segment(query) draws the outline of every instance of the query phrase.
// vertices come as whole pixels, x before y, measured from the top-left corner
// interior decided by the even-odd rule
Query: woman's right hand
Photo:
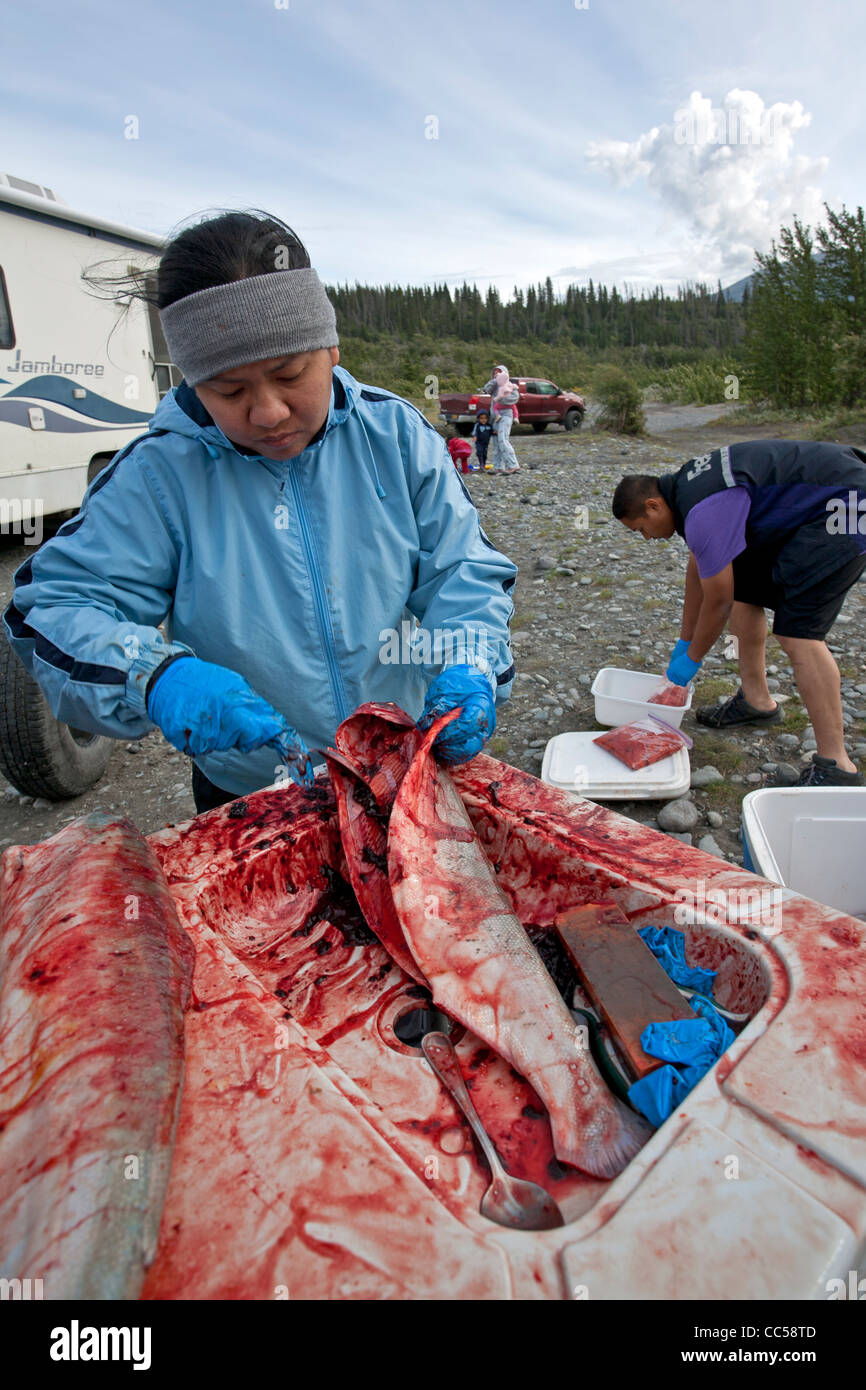
[[[308,751],[298,735],[278,712],[256,693],[243,677],[229,669],[188,655],[172,661],[153,681],[147,695],[148,715],[176,749],[191,756],[238,747],[244,753],[272,743],[288,765],[294,780],[309,782],[311,773]]]

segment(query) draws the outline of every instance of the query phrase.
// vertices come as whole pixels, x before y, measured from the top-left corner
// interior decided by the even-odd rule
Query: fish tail
[[[553,1134],[554,1147],[557,1158],[599,1178],[612,1179],[622,1172],[647,1141],[654,1131],[647,1121],[612,1096],[605,1123],[600,1132],[582,1136],[570,1127],[567,1136]]]

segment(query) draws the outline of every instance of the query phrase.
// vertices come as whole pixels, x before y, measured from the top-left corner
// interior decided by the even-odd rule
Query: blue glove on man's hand
[[[685,639],[679,638],[672,652],[670,660],[673,661],[681,655],[687,652],[691,639]]]
[[[428,690],[419,726],[422,730],[428,728],[441,715],[458,707],[463,706],[462,714],[441,732],[433,745],[437,756],[442,763],[457,764],[469,761],[480,752],[485,742],[494,733],[496,720],[494,696],[489,679],[476,668],[468,665],[456,665],[445,668],[433,681]]]
[[[172,661],[154,680],[147,694],[147,713],[176,749],[191,756],[238,747],[243,753],[272,744],[287,764],[294,780],[311,784],[312,774],[308,751],[298,735],[280,714],[254,691],[242,676],[226,668],[189,656]]]
[[[693,661],[684,651],[673,657],[665,673],[668,680],[675,684],[682,686],[688,685],[702,665],[703,661]]]

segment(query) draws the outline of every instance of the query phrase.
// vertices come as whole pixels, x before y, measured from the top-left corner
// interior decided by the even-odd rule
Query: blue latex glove
[[[485,742],[494,733],[496,720],[494,695],[488,678],[476,668],[468,665],[453,665],[442,671],[433,681],[428,690],[418,728],[427,729],[441,715],[458,707],[463,706],[462,714],[443,730],[435,740],[434,749],[439,760],[448,764],[459,764],[470,760],[480,752]]]
[[[246,753],[265,745],[273,746],[288,765],[294,780],[312,784],[312,772],[308,751],[300,738],[282,716],[253,690],[242,676],[226,668],[190,656],[173,661],[153,682],[147,697],[148,714],[176,749],[191,756],[234,748]]]
[[[680,638],[677,642],[672,652],[670,660],[673,661],[678,657],[687,651],[691,639],[684,639]]]
[[[638,929],[638,934],[662,965],[670,978],[679,986],[693,989],[702,994],[711,995],[713,981],[717,972],[698,967],[690,967],[685,960],[685,937],[683,932],[667,926],[656,929],[652,926]]]
[[[692,1019],[682,1019],[650,1024],[641,1033],[641,1046],[646,1053],[662,1060],[708,1069],[734,1039],[733,1033],[708,1000],[693,995],[690,1004],[699,1017]]]
[[[702,661],[694,661],[683,651],[679,655],[675,655],[672,659],[665,674],[668,680],[677,685],[686,686],[702,666]]]
[[[734,1040],[734,1034],[709,1000],[694,995],[689,1003],[699,1018],[649,1024],[641,1034],[641,1045],[648,1054],[679,1065],[667,1065],[648,1074],[629,1088],[628,1099],[657,1127],[666,1119]]]

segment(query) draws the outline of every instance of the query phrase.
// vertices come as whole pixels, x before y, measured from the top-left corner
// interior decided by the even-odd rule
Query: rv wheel
[[[81,795],[97,783],[105,771],[111,754],[113,739],[74,729],[56,720],[43,694],[12,649],[4,632],[0,638],[0,769],[10,783],[24,794],[56,801]]]

